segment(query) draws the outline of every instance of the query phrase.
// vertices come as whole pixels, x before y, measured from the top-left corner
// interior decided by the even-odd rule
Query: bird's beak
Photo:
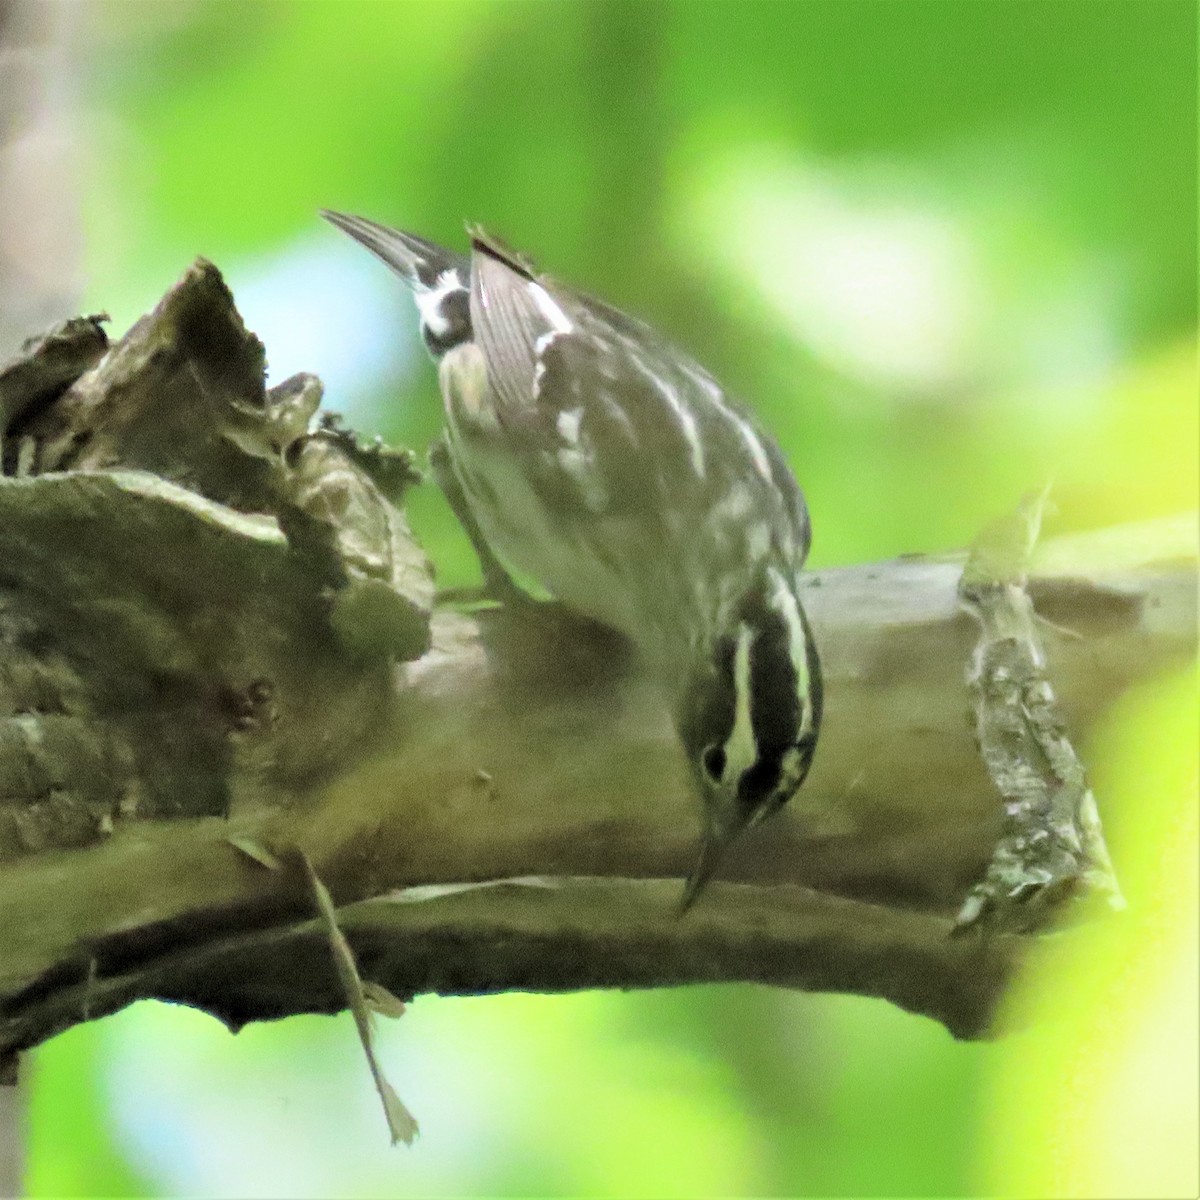
[[[697,863],[686,884],[679,911],[680,917],[688,912],[713,876],[729,846],[747,826],[747,820],[739,813],[732,819],[717,821],[710,818]]]

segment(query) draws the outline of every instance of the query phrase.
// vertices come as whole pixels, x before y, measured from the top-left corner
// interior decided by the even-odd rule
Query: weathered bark
[[[957,596],[963,560],[905,560],[812,573],[805,594],[828,674],[826,722],[815,770],[788,812],[749,835],[692,914],[677,918],[677,901],[700,831],[696,802],[660,699],[612,636],[545,604],[470,614],[431,609],[430,573],[396,506],[414,475],[408,457],[360,447],[332,425],[308,432],[320,385],[305,377],[264,393],[261,346],[243,330],[216,271],[202,263],[131,334],[68,387],[35,363],[0,375],[5,470],[0,496],[0,1047],[13,1051],[144,996],[196,1003],[231,1023],[343,1007],[343,991],[300,862],[304,853],[331,891],[363,975],[399,995],[662,985],[702,980],[745,980],[883,996],[969,1037],[984,1034],[1025,940],[1012,936],[949,938],[962,900],[984,873],[1003,828],[1004,807],[969,726],[966,676],[981,630]],[[1195,653],[1196,522],[1188,518],[1048,543],[1032,559],[1027,590],[1039,615],[1064,727],[1079,742],[1123,688]],[[95,324],[61,334],[92,364]]]

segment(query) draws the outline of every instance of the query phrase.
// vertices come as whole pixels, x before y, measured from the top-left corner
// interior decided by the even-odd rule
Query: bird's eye
[[[713,781],[720,781],[725,772],[727,758],[724,746],[717,744],[709,746],[702,754],[702,762],[705,770]]]

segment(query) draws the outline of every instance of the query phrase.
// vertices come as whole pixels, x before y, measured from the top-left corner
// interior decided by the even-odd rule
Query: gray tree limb
[[[231,1024],[344,1006],[344,991],[301,864],[306,855],[333,897],[362,975],[398,995],[627,987],[732,979],[881,996],[967,1036],[984,1035],[1027,939],[1007,934],[950,938],[956,916],[1005,831],[1003,798],[975,742],[966,677],[981,631],[959,599],[964,560],[904,560],[812,573],[805,599],[823,650],[828,690],[825,730],[813,774],[787,813],[748,836],[694,912],[679,920],[677,898],[696,849],[700,814],[661,703],[614,637],[549,605],[469,614],[433,608],[431,575],[398,506],[416,476],[409,456],[361,446],[329,422],[310,432],[320,385],[305,376],[265,392],[262,347],[243,330],[216,269],[201,263],[115,348],[80,352],[80,377],[43,386],[55,339],[30,346],[21,365],[0,373],[4,469],[0,500],[0,1047],[12,1052],[145,996],[199,1005]],[[1123,689],[1196,653],[1196,520],[1189,517],[1048,542],[1034,552],[1021,587],[1039,615],[1058,719],[1078,744]]]

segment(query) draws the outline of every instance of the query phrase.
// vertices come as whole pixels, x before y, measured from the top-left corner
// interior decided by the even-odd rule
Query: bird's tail
[[[419,290],[434,289],[443,274],[456,268],[463,270],[461,278],[466,280],[467,259],[415,235],[394,229],[362,217],[321,209],[321,216],[364,246],[413,287]]]

